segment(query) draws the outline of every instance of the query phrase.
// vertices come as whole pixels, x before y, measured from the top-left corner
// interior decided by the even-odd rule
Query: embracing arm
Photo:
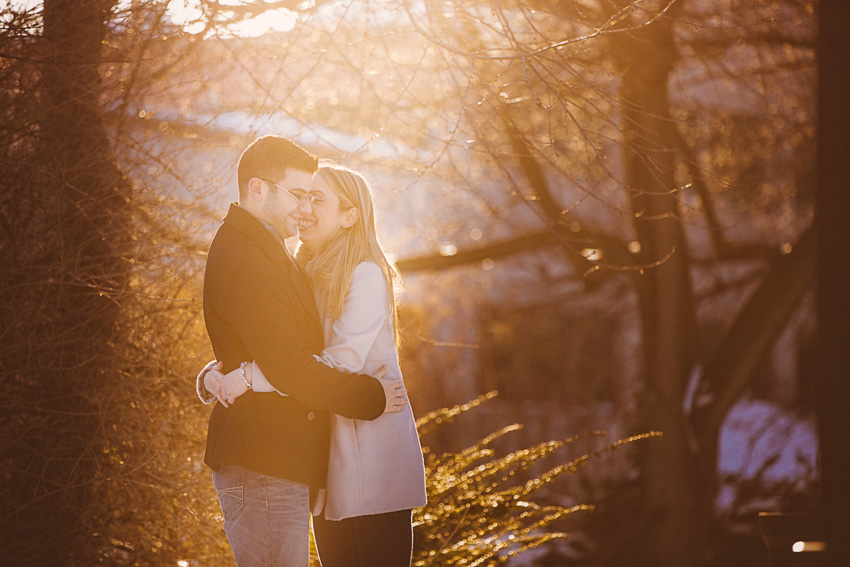
[[[295,325],[297,299],[291,289],[274,274],[267,270],[253,270],[249,263],[233,273],[233,293],[226,303],[227,317],[246,345],[250,345],[251,354],[258,365],[262,367],[269,382],[277,391],[285,392],[305,404],[357,419],[373,419],[383,413],[386,399],[382,385],[378,380],[362,374],[344,374],[330,368],[316,360]]]
[[[347,373],[374,372],[374,368],[364,369],[365,363],[378,335],[386,324],[391,314],[390,298],[383,272],[376,264],[365,262],[356,266],[342,312],[334,323],[328,345],[316,359],[328,366]],[[255,392],[280,392],[271,385],[258,364],[255,362],[248,367],[249,380]],[[385,394],[389,399],[392,391],[401,390],[398,395],[404,401],[403,387],[398,380],[381,381],[385,388]],[[397,404],[388,404],[387,411],[397,411],[401,409]]]

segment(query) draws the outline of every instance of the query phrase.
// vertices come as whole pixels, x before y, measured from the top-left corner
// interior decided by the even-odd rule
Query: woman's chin
[[[330,242],[333,238],[321,238],[321,236],[317,234],[310,229],[299,231],[299,238],[303,246],[309,250],[317,251]]]
[[[315,252],[319,250],[321,246],[317,239],[313,238],[308,232],[306,235],[299,231],[299,240],[303,248],[311,252]]]

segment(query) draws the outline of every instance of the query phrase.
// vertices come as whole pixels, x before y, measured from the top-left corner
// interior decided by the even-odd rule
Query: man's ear
[[[359,209],[352,207],[345,212],[341,226],[345,228],[349,228],[353,226],[356,222],[359,217]]]
[[[248,199],[255,201],[262,201],[264,193],[267,189],[261,180],[257,177],[253,177],[249,179],[248,186]]]

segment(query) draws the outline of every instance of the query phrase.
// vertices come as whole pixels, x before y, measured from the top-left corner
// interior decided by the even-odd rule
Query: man
[[[217,359],[222,363],[224,373],[247,361],[257,361],[272,386],[288,396],[258,394],[248,391],[231,405],[217,383],[205,383],[206,389],[225,403],[216,404],[210,419],[205,461],[211,467],[224,518],[224,529],[240,567],[260,566],[303,567],[308,566],[309,486],[324,487],[329,447],[330,412],[357,419],[374,419],[403,399],[403,393],[370,376],[339,373],[312,357],[323,349],[323,331],[309,285],[281,239],[297,234],[298,208],[307,200],[318,159],[286,139],[270,136],[257,139],[241,155],[238,166],[239,202],[231,206],[209,249],[204,282],[204,312],[207,330]]]

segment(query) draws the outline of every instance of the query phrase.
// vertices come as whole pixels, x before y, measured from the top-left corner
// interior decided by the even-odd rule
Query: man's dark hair
[[[238,162],[237,173],[240,200],[247,196],[249,179],[255,177],[278,180],[284,177],[286,173],[286,169],[291,168],[308,172],[312,174],[316,172],[318,167],[318,158],[290,140],[277,136],[267,135],[254,140],[242,153]]]

